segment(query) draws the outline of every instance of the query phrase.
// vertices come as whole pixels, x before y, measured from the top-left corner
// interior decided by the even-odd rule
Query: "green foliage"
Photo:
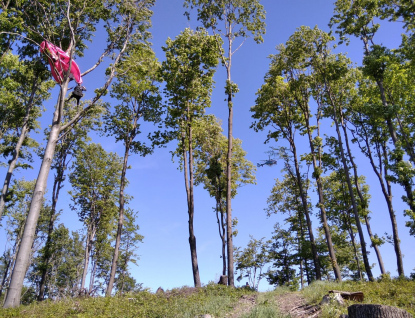
[[[185,29],[174,40],[168,39],[166,45],[163,49],[166,53],[166,60],[162,64],[162,75],[167,84],[164,91],[168,100],[168,109],[166,123],[169,127],[173,127],[180,128],[181,131],[186,131],[181,122],[185,120],[188,124],[192,122],[194,118],[202,116],[206,108],[210,106],[210,98],[212,91],[215,69],[219,61],[219,54],[216,50],[218,38],[214,36],[209,36],[205,30],[193,31],[189,29]]]
[[[112,85],[111,96],[117,99],[121,103],[114,107],[113,112],[107,112],[104,118],[105,123],[104,132],[109,136],[114,136],[117,143],[121,141],[127,149],[133,153],[140,154],[144,156],[151,153],[155,145],[163,142],[158,138],[160,132],[153,133],[153,135],[148,135],[151,141],[151,145],[147,145],[143,140],[138,140],[138,136],[142,133],[141,129],[142,121],[152,122],[156,125],[160,123],[163,111],[161,108],[161,98],[159,90],[160,74],[159,75],[160,65],[156,59],[154,53],[149,46],[138,43],[129,47],[129,54],[121,62],[117,69],[117,81]]]
[[[239,271],[239,276],[236,280],[240,281],[244,278],[247,278],[250,286],[253,290],[257,290],[260,282],[264,275],[262,270],[269,261],[268,245],[269,243],[268,241],[264,242],[264,238],[258,240],[250,236],[250,240],[245,248],[242,250],[239,248],[235,248],[234,252],[234,256],[235,264],[236,271]]]
[[[257,43],[263,42],[262,34],[265,34],[265,11],[259,0],[228,0],[224,1],[196,0],[184,0],[184,7],[192,9],[197,7],[197,15],[198,19],[206,29],[211,29],[216,33],[222,34],[229,39],[232,43],[236,37],[241,37],[246,38],[252,36]],[[190,17],[190,12],[186,12],[186,16]]]

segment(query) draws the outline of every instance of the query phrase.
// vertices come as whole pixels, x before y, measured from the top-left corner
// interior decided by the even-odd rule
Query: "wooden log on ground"
[[[329,293],[340,294],[343,299],[349,300],[362,302],[364,300],[364,296],[363,292],[360,291],[356,292],[348,292],[344,291],[330,290]]]
[[[413,316],[407,312],[403,310],[396,307],[388,306],[384,305],[368,304],[355,304],[348,307],[348,314],[349,318],[413,318]]]

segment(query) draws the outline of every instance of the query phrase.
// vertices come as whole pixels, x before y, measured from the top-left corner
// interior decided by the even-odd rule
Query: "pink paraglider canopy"
[[[51,68],[52,75],[57,83],[61,84],[62,82],[64,73],[68,71],[70,62],[70,56],[64,51],[60,48],[46,41],[43,41],[40,46],[40,51],[46,55]],[[82,79],[79,67],[74,60],[72,60],[70,72],[70,78],[74,79],[78,84],[82,84]]]

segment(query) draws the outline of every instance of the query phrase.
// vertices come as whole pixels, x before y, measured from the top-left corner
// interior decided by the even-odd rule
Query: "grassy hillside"
[[[34,303],[14,309],[0,309],[0,317],[89,317],[93,318],[110,317],[141,317],[146,318],[171,317],[196,318],[208,314],[216,318],[222,317],[241,318],[277,318],[290,317],[283,313],[279,313],[278,306],[278,300],[282,294],[302,295],[308,303],[317,305],[328,291],[333,289],[347,291],[363,291],[365,296],[364,303],[391,305],[401,308],[415,315],[415,281],[385,279],[374,283],[366,282],[345,282],[341,283],[321,282],[315,282],[300,292],[292,292],[285,288],[278,288],[274,291],[263,293],[256,293],[243,288],[232,289],[225,286],[210,284],[200,289],[185,287],[159,294],[155,294],[145,291],[120,297],[104,298],[106,297],[68,299],[54,302],[50,301],[39,303]],[[342,313],[347,313],[347,307],[355,302],[348,301],[344,308],[333,303],[322,307],[321,318],[337,317]]]

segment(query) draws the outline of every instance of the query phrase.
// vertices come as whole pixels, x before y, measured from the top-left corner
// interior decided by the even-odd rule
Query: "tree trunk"
[[[47,239],[45,245],[45,251],[43,259],[44,266],[41,269],[41,279],[39,285],[39,290],[38,301],[44,300],[44,295],[46,286],[47,274],[50,260],[52,256],[50,253],[52,234],[54,229],[54,225],[56,212],[56,207],[59,196],[59,193],[62,186],[64,171],[66,165],[66,161],[67,153],[65,152],[61,158],[59,164],[57,168],[57,174],[55,177],[52,194],[52,204],[49,222],[48,229]]]
[[[36,183],[30,207],[27,218],[21,243],[12,275],[9,290],[4,304],[4,308],[16,307],[20,305],[21,292],[23,287],[23,283],[27,268],[28,268],[31,254],[31,250],[35,234],[40,211],[43,204],[47,181],[57,142],[60,132],[60,124],[62,116],[62,112],[68,85],[69,77],[61,86],[59,98],[54,114],[52,125],[44,155],[38,177]]]
[[[7,253],[8,254],[7,259],[5,257],[4,271],[2,281],[0,287],[0,297],[2,296],[8,274],[10,267],[12,261],[10,257],[10,253]],[[6,254],[6,253],[4,254],[5,256]]]
[[[354,178],[354,183],[359,197],[362,205],[362,210],[364,210],[368,207],[365,206],[366,202],[361,191],[358,179],[357,167],[355,163],[354,164],[354,159],[351,153],[350,145],[349,144],[347,131],[344,123],[343,116],[341,116],[341,124],[345,138],[345,142],[346,146],[347,154],[353,168]],[[374,244],[371,245],[375,250],[381,272],[381,274],[385,274],[385,271],[382,257],[378,246]],[[365,214],[365,222],[370,239],[373,241],[374,237],[371,230],[369,221],[367,216]]]
[[[388,210],[392,225],[395,252],[397,260],[398,275],[404,275],[403,269],[403,265],[402,254],[400,248],[400,240],[398,235],[398,231],[395,213],[393,209],[392,197],[392,190],[390,182],[387,177],[388,173],[387,165],[387,157],[386,146],[385,144],[381,145],[380,144],[376,145],[377,151],[377,155],[379,162],[379,168],[377,168],[374,162],[374,157],[371,150],[367,133],[364,129],[364,136],[361,136],[364,140],[367,151],[366,155],[367,155],[370,161],[373,170],[378,178],[382,191],[388,207]],[[386,160],[386,164],[383,164],[383,160]],[[384,171],[385,175],[383,176],[382,168]]]
[[[7,173],[4,182],[1,194],[0,195],[0,220],[3,213],[5,206],[5,198],[7,194],[13,172],[16,166],[19,157],[21,146],[22,146],[28,132],[28,127],[31,108],[32,110],[34,96],[38,87],[37,84],[37,78],[35,78],[33,83],[32,88],[31,94],[27,103],[26,109],[26,113],[23,122],[23,124],[19,138],[14,150],[12,159],[11,159]]]
[[[132,142],[132,137],[130,137],[130,141],[125,144],[125,150],[124,159],[121,177],[120,183],[119,204],[119,214],[117,232],[116,240],[111,267],[109,280],[106,292],[107,297],[111,296],[112,291],[117,267],[117,263],[119,255],[119,248],[120,244],[123,225],[124,215],[124,196],[125,180],[126,172],[128,165],[128,160],[130,145],[131,140]]]
[[[324,203],[323,189],[319,169],[317,163],[315,152],[315,148],[313,143],[309,121],[308,106],[304,112],[305,120],[311,153],[312,155],[314,172],[314,176],[316,180],[318,193],[320,214],[321,219],[326,239],[328,249],[330,258],[334,271],[335,277],[338,281],[342,281],[341,273],[338,265],[332,241],[331,235],[327,221]]]
[[[368,304],[355,304],[348,307],[348,312],[349,318],[368,318],[366,317],[375,318],[412,318],[412,315],[405,311],[396,307],[388,306],[384,305]]]
[[[194,187],[193,164],[193,149],[192,130],[191,123],[188,123],[188,130],[189,134],[188,136],[189,158],[189,182],[190,180],[189,189],[189,195],[190,199],[189,204],[189,241],[191,253],[193,275],[195,287],[201,287],[200,275],[199,274],[196,243],[196,238],[194,234],[194,192],[193,194]]]
[[[290,142],[291,148],[293,154],[296,176],[297,183],[299,190],[303,208],[303,210],[306,220],[312,252],[313,258],[313,262],[315,270],[316,280],[321,280],[321,274],[320,263],[316,245],[314,236],[313,231],[312,224],[308,207],[306,194],[304,190],[298,160],[297,156],[296,147],[292,137]]]
[[[216,196],[216,213],[218,228],[219,234],[221,239],[222,251],[222,276],[226,275],[227,264],[226,259],[226,242],[225,235],[226,231],[224,219],[224,214],[223,212],[221,194],[220,190],[218,190],[218,194]],[[219,185],[219,180],[218,183]],[[219,216],[220,213],[220,218]]]
[[[87,235],[85,251],[84,256],[84,264],[83,268],[82,279],[80,285],[80,289],[81,293],[84,289],[86,280],[86,278],[89,262],[89,259],[91,247],[91,241],[90,237],[91,233]]]
[[[226,175],[226,179],[227,183],[226,188],[226,213],[227,235],[227,248],[228,270],[228,285],[234,287],[234,264],[233,253],[232,222],[232,210],[231,205],[232,193],[232,163],[233,119],[233,112],[232,91],[228,91],[228,97],[227,104],[229,113],[228,114],[228,145]],[[228,38],[228,48],[227,75],[227,84],[231,85],[231,73],[232,51],[232,40],[230,36]],[[229,22],[228,30],[231,30],[231,23]]]
[[[331,92],[328,92],[331,101],[333,112],[333,119],[335,123],[337,135],[338,135],[338,141],[340,150],[341,158],[348,188],[349,193],[352,204],[355,221],[358,230],[361,246],[363,259],[366,272],[370,281],[374,281],[374,279],[370,266],[367,254],[365,239],[361,225],[359,213],[357,207],[357,205],[353,190],[353,187],[350,179],[350,175],[349,168],[347,164],[344,152],[344,148],[341,133],[340,131],[338,118],[336,112],[336,106],[331,96]]]
[[[95,256],[95,261],[93,262],[93,266],[90,277],[90,281],[88,294],[91,295],[92,292],[94,288],[95,277],[96,273],[97,263],[98,255]]]

